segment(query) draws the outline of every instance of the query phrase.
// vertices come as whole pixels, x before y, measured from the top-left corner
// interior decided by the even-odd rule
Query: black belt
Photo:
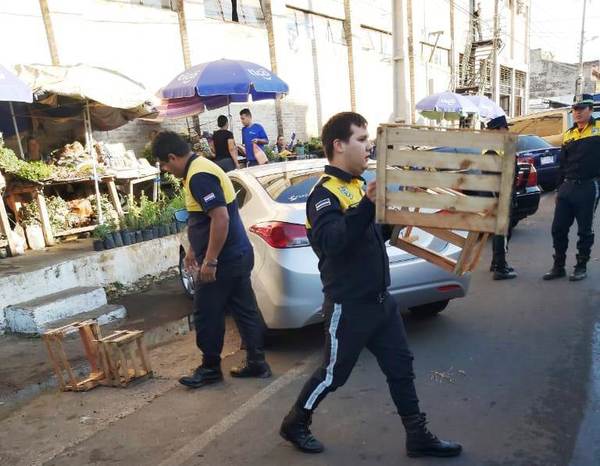
[[[569,178],[565,178],[564,182],[574,184],[584,184],[590,182],[594,182],[598,181],[598,178],[578,179]]]

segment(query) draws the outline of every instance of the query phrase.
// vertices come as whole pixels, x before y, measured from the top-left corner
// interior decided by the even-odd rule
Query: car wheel
[[[449,305],[449,300],[443,300],[445,301],[440,301],[417,306],[410,308],[411,313],[416,316],[424,318],[429,317],[436,315],[445,309]]]
[[[182,248],[180,251],[179,266],[179,271],[181,283],[185,293],[188,298],[193,299],[195,289],[193,276],[191,275],[185,270],[184,265],[185,252]]]

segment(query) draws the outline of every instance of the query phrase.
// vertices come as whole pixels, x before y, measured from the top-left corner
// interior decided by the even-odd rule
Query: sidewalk
[[[144,292],[120,297],[110,302],[126,306],[128,313],[127,318],[112,325],[102,327],[104,334],[117,329],[135,329],[144,331],[146,344],[150,349],[174,340],[190,331],[189,317],[192,310],[192,302],[183,294],[178,278],[171,278],[164,281],[156,283]],[[57,383],[49,361],[45,346],[40,338],[30,338],[12,335],[0,336],[0,419],[24,402],[47,390],[56,390]],[[73,366],[82,373],[88,370],[83,350],[76,335],[66,340],[65,350]],[[183,367],[179,369],[184,372],[188,369]]]

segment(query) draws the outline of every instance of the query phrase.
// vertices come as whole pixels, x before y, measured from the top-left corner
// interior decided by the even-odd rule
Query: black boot
[[[497,272],[495,271],[499,268],[498,265],[494,262],[492,262],[490,266],[490,272]],[[501,267],[504,269],[510,272],[514,272],[514,268],[507,265],[506,263],[505,267]]]
[[[439,457],[447,457],[458,456],[462,451],[462,446],[455,442],[440,440],[426,428],[426,417],[425,412],[410,416],[402,416],[402,420],[407,434],[406,441],[407,456],[412,457],[430,456]]]
[[[585,279],[587,276],[587,267],[586,265],[590,257],[581,255],[577,255],[577,262],[573,272],[569,277],[569,281],[579,281]]]
[[[513,279],[517,277],[517,275],[513,268],[509,267],[506,263],[503,265],[499,265],[495,267],[493,278],[495,280],[502,280]]]
[[[191,388],[199,388],[203,386],[223,381],[223,376],[220,367],[211,367],[199,366],[194,372],[193,376],[184,376],[179,379],[179,383]]]
[[[564,256],[554,255],[554,264],[551,270],[543,276],[543,280],[551,280],[564,277],[566,276],[565,266],[565,262],[566,258]]]
[[[290,442],[301,451],[309,453],[321,453],[324,449],[324,445],[314,437],[309,428],[312,421],[312,412],[298,407],[295,405],[284,419],[280,429],[280,433],[281,437]]]
[[[229,370],[232,377],[243,378],[269,378],[272,374],[270,367],[265,360],[264,351],[253,351],[248,353],[248,359],[240,366],[233,367]]]

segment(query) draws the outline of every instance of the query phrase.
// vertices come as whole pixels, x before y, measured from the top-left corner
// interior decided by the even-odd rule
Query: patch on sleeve
[[[203,197],[204,202],[210,202],[210,201],[215,199],[216,197],[214,193],[209,193],[209,194]]]
[[[322,209],[326,207],[331,206],[331,202],[330,198],[326,198],[320,201],[315,204],[315,208],[317,212]]]

